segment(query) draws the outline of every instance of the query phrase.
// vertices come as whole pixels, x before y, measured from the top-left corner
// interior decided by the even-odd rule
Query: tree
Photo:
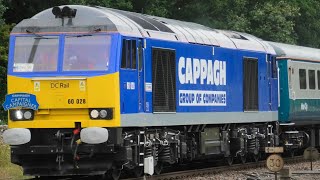
[[[175,1],[173,0],[139,0],[141,1],[132,0],[133,8],[134,11],[140,13],[146,14],[163,17],[169,17],[172,15],[173,11],[172,7],[173,7]]]
[[[129,0],[25,0],[21,1],[17,0],[8,0],[4,3],[8,8],[6,12],[4,13],[4,17],[6,21],[6,23],[18,23],[22,20],[33,16],[43,10],[56,6],[72,4],[85,5],[99,6],[116,8],[117,9],[128,10],[132,11],[132,2]],[[16,12],[20,12],[21,13],[16,13]]]
[[[7,62],[8,56],[9,38],[9,34],[12,27],[12,25],[2,25],[0,28],[0,42],[2,42],[0,45],[0,83],[2,87],[1,89],[0,87],[0,100],[1,106],[5,99],[5,95],[7,94]],[[7,120],[7,112],[0,108],[0,120],[4,120],[5,123]]]
[[[295,20],[295,25],[294,29],[297,34],[297,41],[299,45],[307,46],[311,47],[320,48],[320,20],[319,22],[320,16],[320,2],[317,0],[295,0],[289,2],[293,4],[294,5],[300,7],[300,12],[301,16],[296,17]]]
[[[294,30],[295,24],[295,18],[299,17],[299,8],[293,4],[289,4],[284,1],[276,1],[274,2],[271,1],[263,3],[258,3],[254,6],[252,11],[249,13],[249,17],[251,24],[251,31],[249,32],[263,39],[273,41],[287,43],[292,44],[296,44],[298,39],[297,35]]]
[[[297,35],[294,30],[295,24],[295,20],[299,15],[299,9],[297,5],[283,1],[278,1],[272,0],[268,1],[254,0],[209,0],[205,1],[203,0],[195,1],[189,0],[185,1],[179,0],[175,2],[175,14],[173,14],[173,18],[196,22],[214,28],[232,30],[250,33],[263,39],[280,42],[289,43],[296,43]]]

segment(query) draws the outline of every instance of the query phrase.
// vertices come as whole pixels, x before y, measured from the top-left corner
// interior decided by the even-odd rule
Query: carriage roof
[[[320,49],[313,48],[300,46],[287,44],[282,43],[265,41],[265,42],[270,44],[274,49],[277,55],[278,59],[289,59],[298,60],[315,61],[320,62]]]

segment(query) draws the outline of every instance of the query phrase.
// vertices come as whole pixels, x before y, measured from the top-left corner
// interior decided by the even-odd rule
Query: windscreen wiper
[[[81,37],[93,36],[92,35],[92,34],[97,33],[101,31],[101,28],[96,28],[98,29],[95,29],[91,31],[89,31],[89,32],[85,34],[81,34],[74,36],[67,36],[67,38],[74,37],[78,37],[76,38]]]
[[[41,35],[29,30],[26,30],[27,33],[32,34],[37,37],[34,39],[56,39],[59,37],[46,37],[42,35]]]

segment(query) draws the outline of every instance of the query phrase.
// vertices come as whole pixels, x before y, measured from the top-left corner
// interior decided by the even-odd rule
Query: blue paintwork
[[[277,89],[277,78],[269,78],[269,74],[266,59],[266,54],[262,52],[257,52],[234,49],[230,49],[218,47],[214,47],[215,51],[213,56],[212,53],[212,46],[175,42],[171,42],[152,39],[146,39],[145,55],[145,83],[152,83],[152,47],[157,48],[171,49],[176,51],[176,106],[177,104],[176,112],[243,112],[243,57],[251,57],[258,58],[258,62],[259,104],[259,111],[277,111],[278,102]],[[178,61],[181,56],[200,59],[221,60],[226,61],[227,65],[227,85],[225,86],[206,85],[195,84],[180,84],[178,77]],[[199,90],[222,91],[227,91],[227,106],[179,106],[179,90]],[[129,70],[124,71],[120,70],[121,98],[122,107],[126,107],[120,111],[123,114],[139,112],[137,106],[137,101],[132,97],[138,97],[138,91],[129,91],[124,89],[125,82],[137,82],[138,77],[136,73]],[[145,92],[145,96],[141,97],[145,99],[145,113],[152,113],[152,92]]]

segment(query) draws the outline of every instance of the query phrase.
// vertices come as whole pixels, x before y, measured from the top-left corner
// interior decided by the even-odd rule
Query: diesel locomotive
[[[310,144],[319,145],[319,130],[317,126],[320,116],[319,111],[320,83],[320,50],[265,41],[246,33],[213,29],[198,24],[107,8],[75,5],[69,5],[47,9],[30,18],[18,23],[11,32],[8,65],[8,94],[3,106],[9,113],[8,130],[3,133],[4,141],[11,146],[11,162],[23,167],[24,174],[35,176],[88,175],[111,174],[114,179],[118,179],[122,171],[131,171],[137,176],[145,174],[160,174],[164,165],[184,163],[210,158],[224,158],[230,165],[236,157],[244,164],[248,159],[256,161],[263,155],[265,147],[283,146],[286,152],[292,153]]]

